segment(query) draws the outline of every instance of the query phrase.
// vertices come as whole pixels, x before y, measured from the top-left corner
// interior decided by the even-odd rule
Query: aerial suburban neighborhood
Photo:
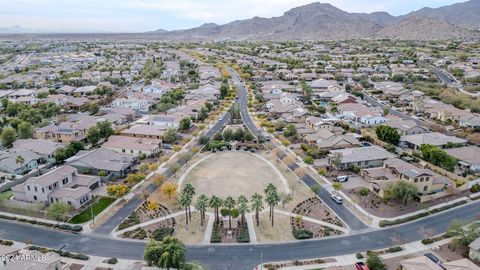
[[[447,6],[420,10],[403,16],[378,13],[348,13],[329,4],[314,3],[294,8],[279,17],[246,19],[220,25],[211,23],[187,30],[139,32],[108,32],[43,31],[18,27],[0,29],[0,269],[18,270],[103,269],[214,269],[443,270],[480,270],[480,40],[479,1],[472,0]]]

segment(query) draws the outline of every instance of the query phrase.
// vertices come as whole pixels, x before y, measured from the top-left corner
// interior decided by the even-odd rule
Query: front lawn
[[[11,190],[7,190],[5,191],[0,193],[0,201],[9,199],[9,198],[13,196],[13,192]]]
[[[115,201],[115,198],[109,197],[101,197],[101,198],[94,202],[92,206],[92,210],[94,215],[96,216],[100,213],[111,204]],[[72,218],[69,223],[76,224],[81,224],[91,220],[91,210],[89,205],[86,209]]]

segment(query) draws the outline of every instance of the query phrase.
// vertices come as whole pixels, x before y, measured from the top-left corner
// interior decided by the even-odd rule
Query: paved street
[[[111,217],[95,230],[96,233],[103,234],[109,234],[140,205],[142,204],[142,200],[137,197],[134,197],[125,205],[120,209]],[[216,133],[229,121],[230,117],[230,113],[226,113],[222,120],[217,122],[206,132],[205,136],[212,137]],[[149,193],[153,193],[158,187],[158,186],[152,183],[146,188]],[[164,173],[167,179],[171,177],[172,173],[167,169]]]
[[[237,92],[238,102],[240,106],[240,110],[241,116],[243,121],[251,132],[257,137],[261,134],[256,127],[249,115],[248,110],[248,93],[236,72],[232,69],[228,68],[229,71],[235,84]]]
[[[207,265],[211,270],[222,269],[253,269],[254,265],[259,264],[262,256],[264,261],[270,261],[313,258],[349,254],[372,249],[384,248],[392,244],[390,238],[395,234],[399,235],[407,241],[415,241],[424,237],[420,232],[421,228],[432,228],[438,233],[445,231],[454,219],[474,220],[480,212],[480,202],[458,207],[458,208],[431,216],[418,221],[386,229],[364,232],[352,235],[316,240],[266,245],[225,245],[187,246],[187,260],[195,260]],[[78,235],[54,231],[37,227],[1,220],[0,225],[0,238],[26,242],[31,240],[33,244],[56,248],[65,245],[65,250],[99,256],[135,259],[142,259],[145,242],[112,239],[96,233],[87,235]]]

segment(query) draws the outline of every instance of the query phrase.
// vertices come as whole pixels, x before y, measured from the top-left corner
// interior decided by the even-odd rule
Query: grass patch
[[[13,192],[11,190],[7,190],[5,191],[0,193],[0,201],[2,200],[6,200],[13,196]]]
[[[94,215],[96,216],[100,213],[111,204],[115,201],[115,198],[109,197],[101,197],[101,198],[94,202],[92,206],[92,210]],[[87,222],[92,219],[91,218],[91,210],[89,205],[87,208],[80,213],[73,217],[69,222],[70,223],[75,224],[79,224]]]

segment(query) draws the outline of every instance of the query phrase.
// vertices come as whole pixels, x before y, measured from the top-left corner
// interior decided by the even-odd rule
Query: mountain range
[[[277,17],[267,18],[255,17],[250,19],[234,21],[226,24],[220,25],[212,23],[207,23],[195,28],[182,30],[168,31],[154,31],[149,33],[154,34],[163,39],[170,40],[338,40],[368,38],[385,38],[411,40],[480,39],[480,0],[471,0],[465,2],[437,8],[425,8],[400,16],[393,16],[386,12],[362,13],[350,13],[337,8],[330,4],[317,2],[294,8]]]

